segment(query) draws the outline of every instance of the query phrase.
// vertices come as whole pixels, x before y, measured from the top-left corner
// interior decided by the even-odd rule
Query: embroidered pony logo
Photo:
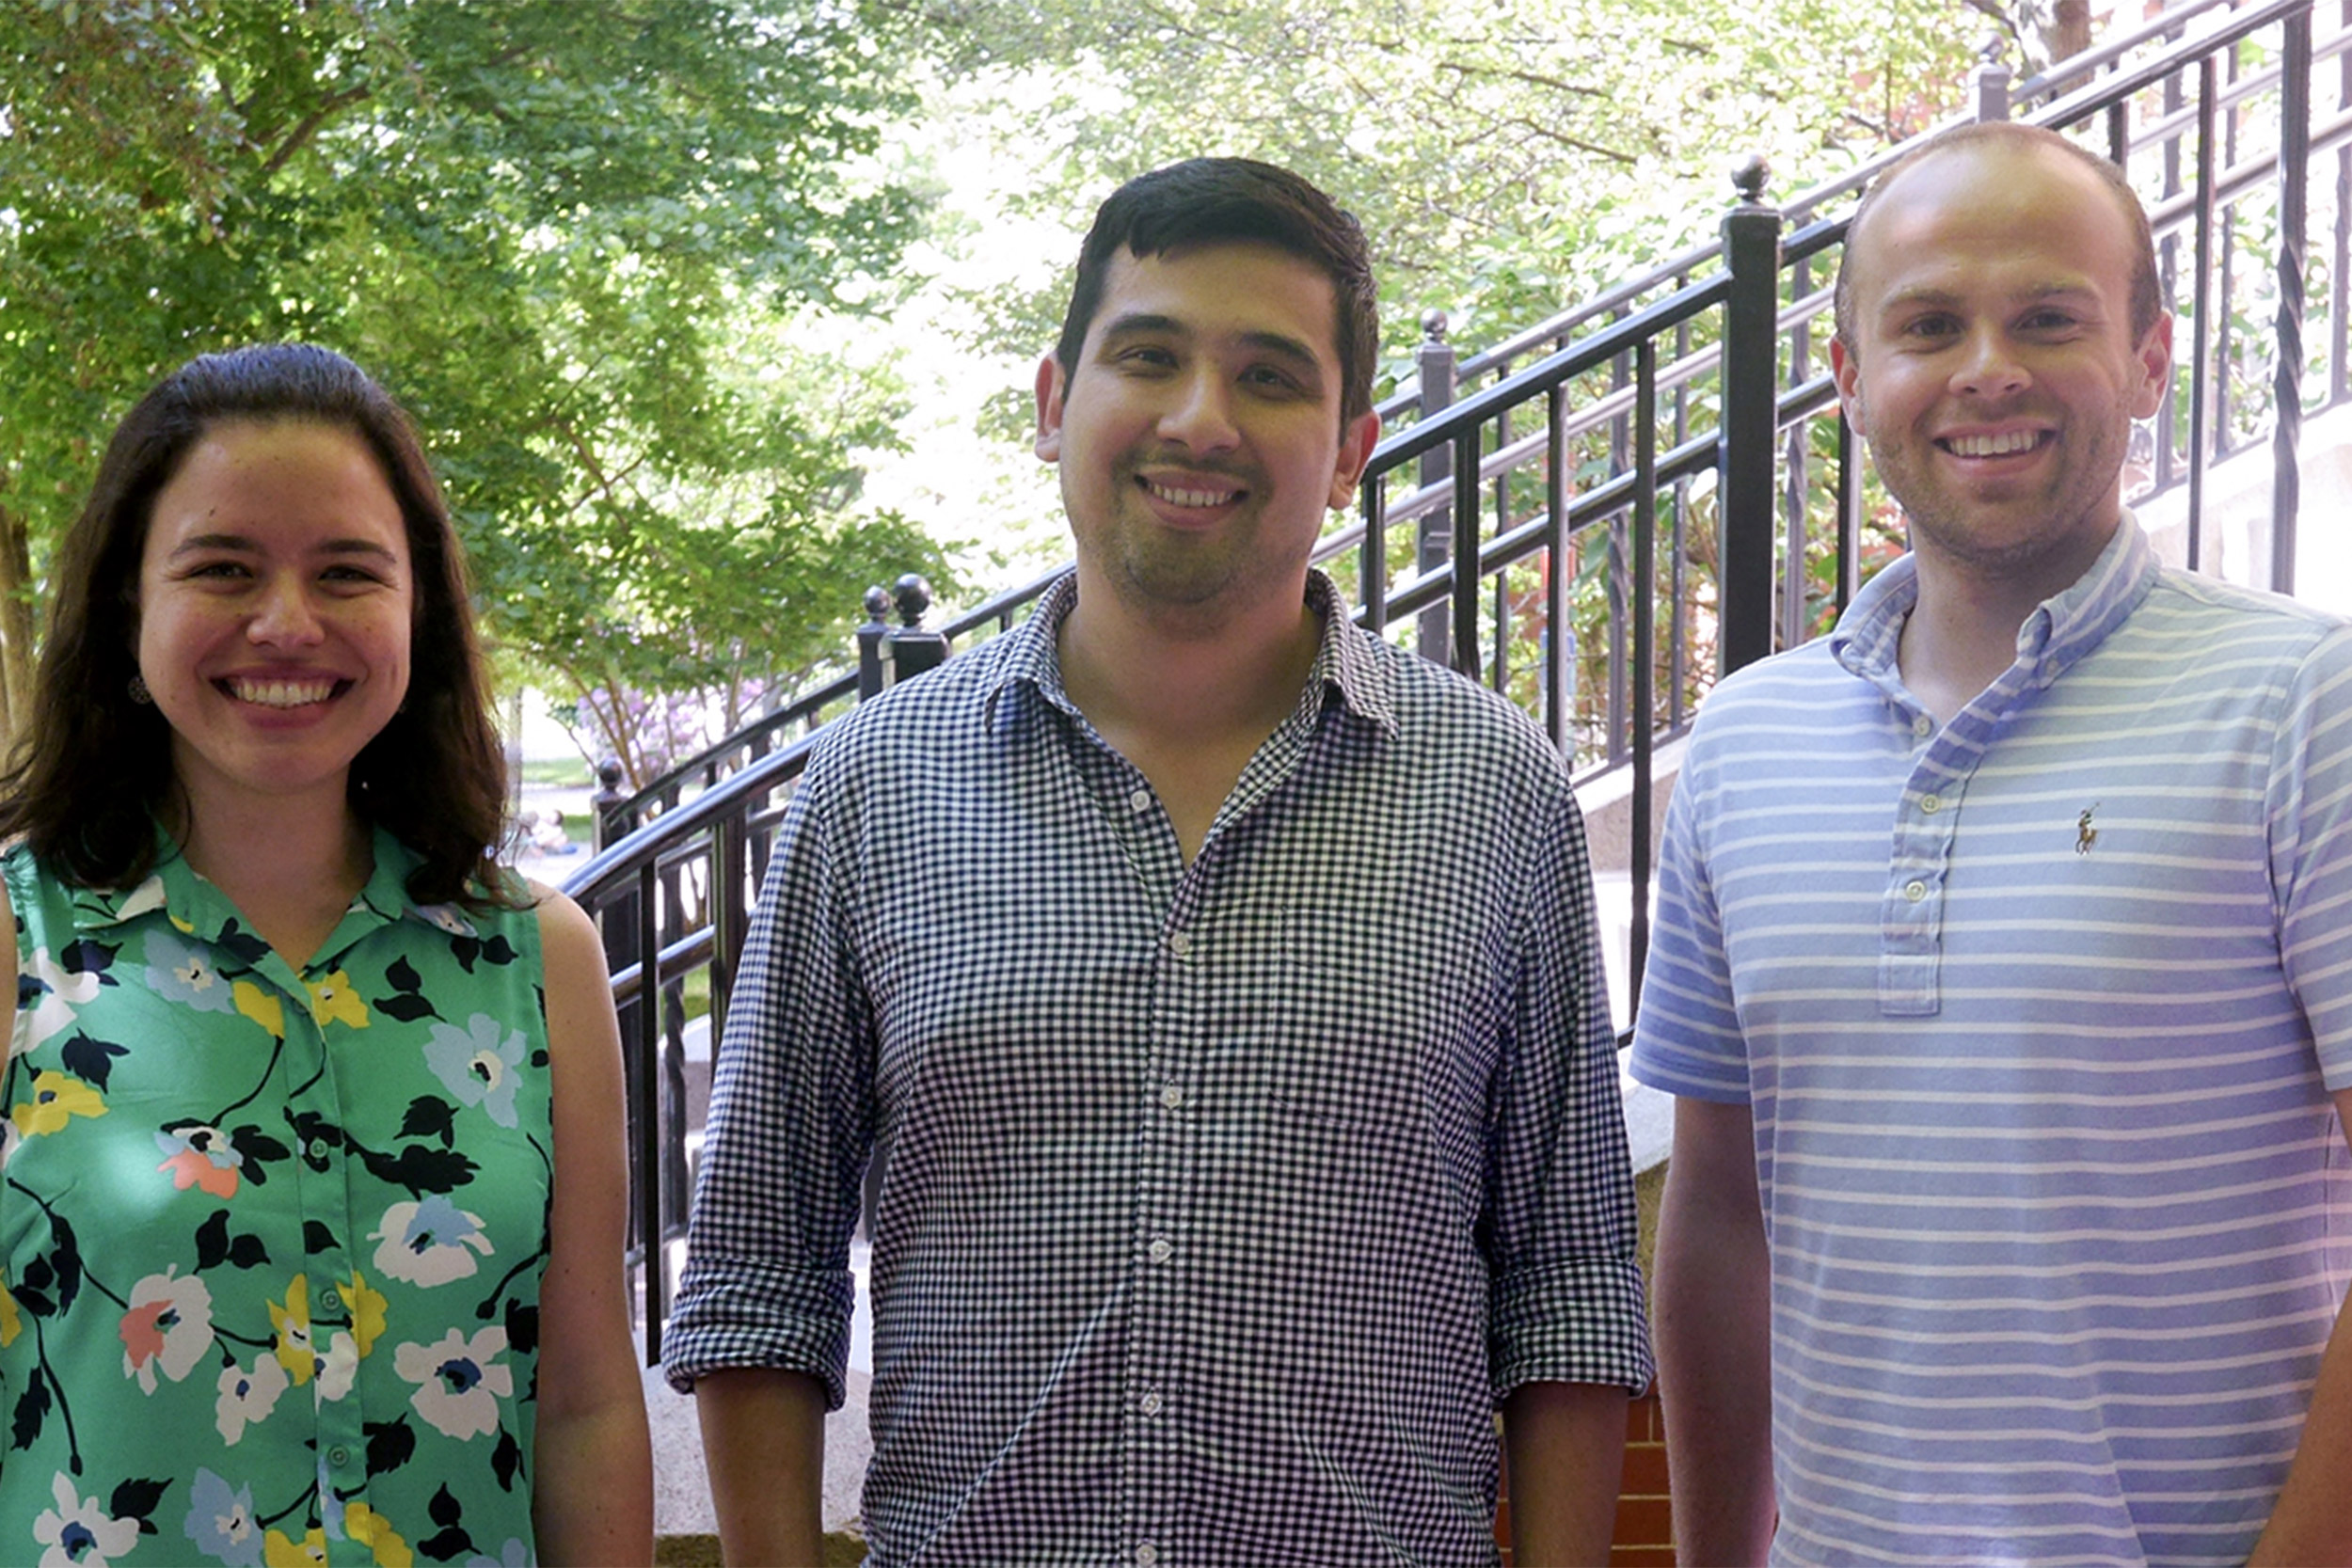
[[[2093,815],[2100,806],[2096,801],[2092,806],[2084,810],[2077,818],[2077,834],[2074,848],[2077,855],[2087,855],[2098,840],[2099,832],[2093,825]]]

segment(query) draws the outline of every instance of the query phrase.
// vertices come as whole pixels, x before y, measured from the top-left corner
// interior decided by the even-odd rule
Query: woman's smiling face
[[[154,499],[139,578],[137,662],[146,687],[172,730],[174,768],[194,807],[242,793],[291,798],[326,790],[341,800],[352,761],[398,709],[407,689],[414,597],[405,521],[383,469],[362,438],[343,427],[303,420],[235,420],[208,429]]]

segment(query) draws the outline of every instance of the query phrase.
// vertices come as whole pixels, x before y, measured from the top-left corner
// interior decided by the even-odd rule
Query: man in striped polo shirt
[[[2119,499],[2132,420],[2157,411],[2171,360],[2146,216],[2113,166],[2045,130],[1987,124],[1939,136],[1878,182],[1852,224],[1839,281],[1834,364],[1846,411],[1911,521],[1913,551],[1872,580],[1831,635],[1724,681],[1699,718],[1665,830],[1659,925],[1636,1030],[1634,1074],[1680,1097],[1658,1267],[1661,1381],[1684,1562],[2352,1562],[2352,1330],[2338,1331],[2352,1234],[2352,628],[2298,606],[2160,565]]]

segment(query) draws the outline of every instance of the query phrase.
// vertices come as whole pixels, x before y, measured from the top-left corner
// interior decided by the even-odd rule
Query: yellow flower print
[[[342,1292],[350,1311],[352,1329],[358,1357],[365,1358],[371,1352],[374,1341],[386,1326],[387,1303],[385,1296],[366,1285],[363,1275],[356,1270],[349,1281],[342,1285]]]
[[[313,1017],[322,1028],[329,1022],[341,1022],[353,1029],[367,1029],[371,1021],[365,1003],[352,983],[346,971],[337,970],[320,982],[305,982],[311,997]]]
[[[10,1345],[22,1332],[22,1321],[20,1309],[7,1285],[5,1273],[0,1273],[0,1349]]]
[[[378,1568],[413,1568],[413,1552],[386,1519],[363,1502],[353,1500],[344,1505],[343,1529],[350,1540],[371,1546]]]
[[[275,1301],[268,1304],[269,1316],[278,1337],[274,1355],[295,1386],[307,1386],[316,1370],[319,1358],[312,1345],[306,1274],[297,1274],[290,1280],[283,1307]]]
[[[268,1529],[264,1542],[264,1561],[267,1568],[324,1568],[327,1561],[326,1534],[322,1528],[312,1527],[301,1542],[295,1542],[278,1529]]]
[[[53,1069],[40,1073],[33,1082],[33,1101],[13,1106],[9,1117],[21,1134],[28,1137],[55,1132],[66,1126],[72,1115],[92,1117],[105,1115],[107,1108],[99,1093],[82,1081]]]
[[[232,992],[238,1011],[258,1023],[277,1038],[283,1039],[285,1032],[282,1005],[279,999],[247,980],[235,981]]]

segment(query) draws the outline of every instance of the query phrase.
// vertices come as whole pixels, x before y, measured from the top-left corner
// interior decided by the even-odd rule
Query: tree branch
[[[331,95],[317,108],[296,124],[275,151],[264,160],[261,172],[264,179],[274,175],[297,152],[311,140],[322,126],[338,112],[372,96],[373,88],[358,87]]]

